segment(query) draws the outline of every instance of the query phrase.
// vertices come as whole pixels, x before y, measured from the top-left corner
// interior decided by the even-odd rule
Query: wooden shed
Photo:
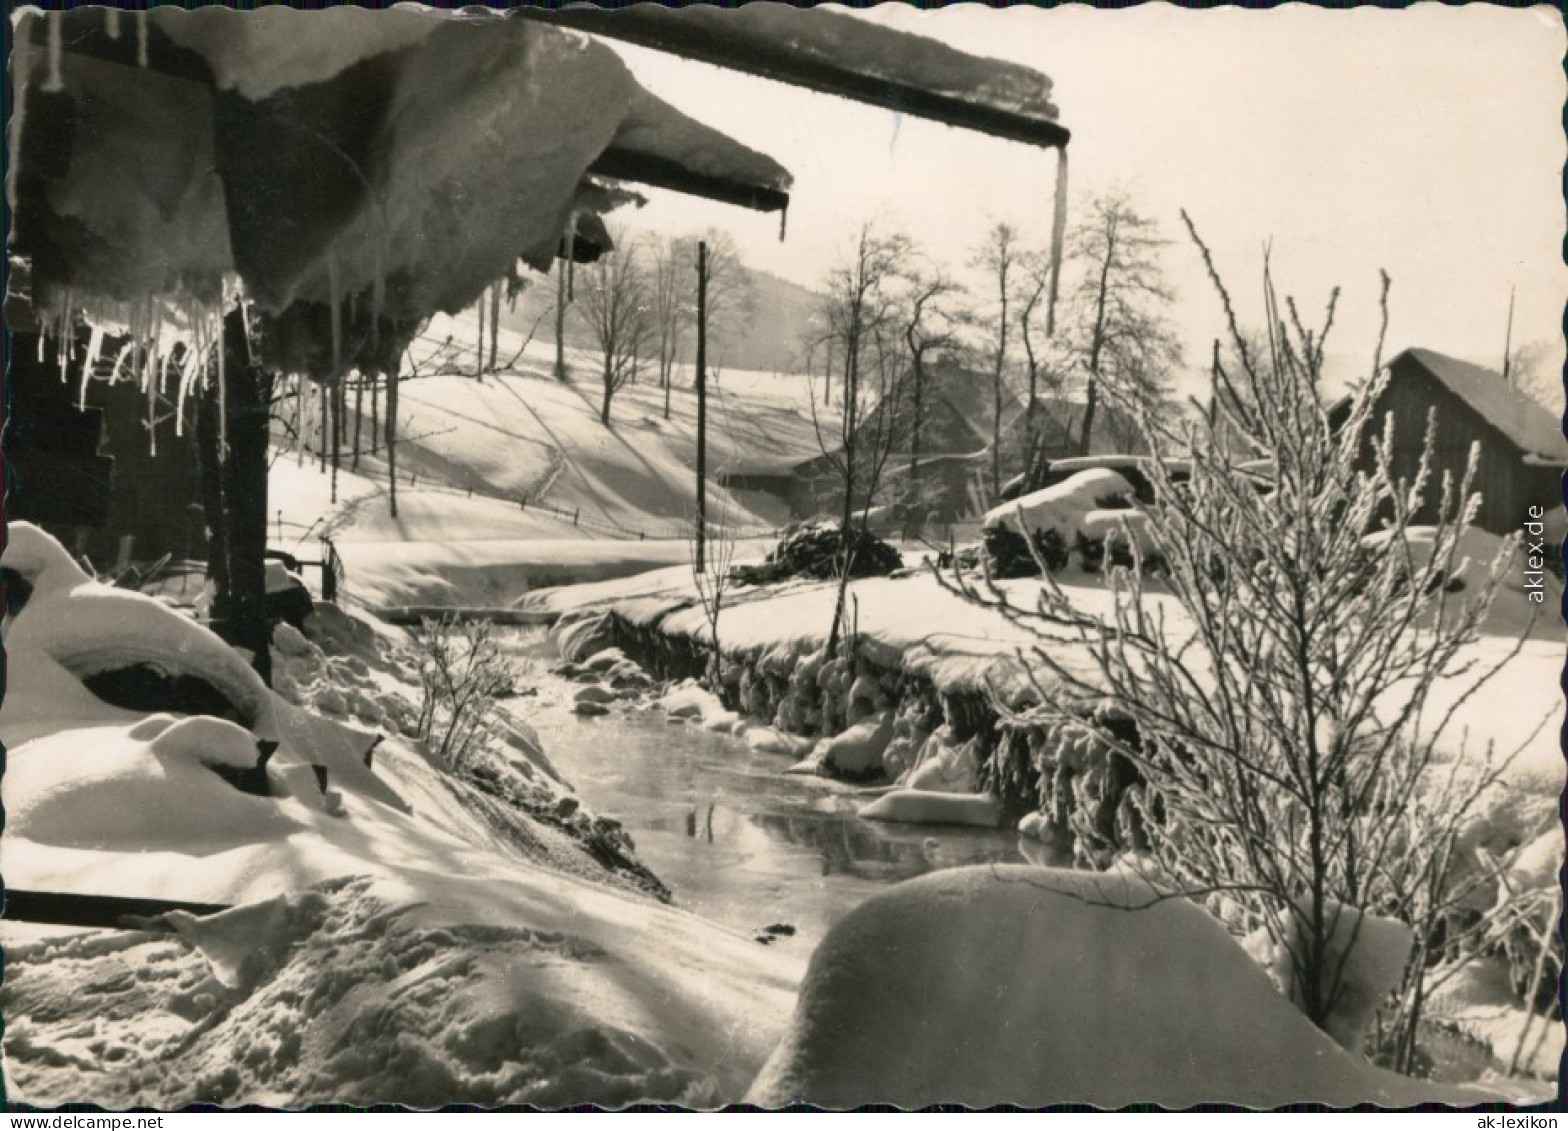
[[[1558,420],[1537,402],[1510,385],[1497,372],[1426,349],[1407,349],[1389,362],[1390,376],[1378,406],[1377,419],[1390,412],[1394,423],[1394,472],[1401,478],[1413,478],[1418,467],[1430,414],[1434,419],[1434,473],[1451,475],[1457,481],[1463,474],[1472,444],[1479,444],[1480,453],[1474,488],[1483,496],[1475,525],[1498,534],[1517,533],[1528,519],[1531,505],[1549,512],[1562,505],[1561,476],[1568,463],[1568,445]],[[1428,502],[1419,518],[1431,521],[1441,489],[1438,478],[1426,492]]]

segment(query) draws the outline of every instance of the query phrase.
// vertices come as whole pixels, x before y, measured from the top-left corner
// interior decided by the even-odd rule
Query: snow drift
[[[748,1093],[747,1101],[771,1108],[801,1101],[837,1109],[884,1101],[906,1106],[1086,1103],[1109,1108],[1142,1101],[1177,1108],[1210,1101],[1262,1108],[1309,1101],[1339,1106],[1370,1102],[1394,1107],[1434,1101],[1464,1104],[1487,1098],[1477,1093],[1404,1078],[1379,1070],[1340,1048],[1278,993],[1265,973],[1210,915],[1185,899],[1158,900],[1138,877],[1016,866],[959,868],[914,879],[868,900],[833,928],[813,956],[791,1027]]]

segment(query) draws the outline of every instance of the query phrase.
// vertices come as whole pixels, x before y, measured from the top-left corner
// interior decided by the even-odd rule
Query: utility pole
[[[695,561],[696,569],[700,572],[705,568],[706,504],[705,496],[706,446],[706,374],[705,370],[707,266],[706,241],[698,241],[698,278],[696,337],[696,382],[697,404]]]
[[[1514,310],[1515,294],[1515,288],[1511,286],[1508,312],[1507,327],[1505,334],[1505,344],[1502,368],[1502,373],[1505,383],[1511,384],[1511,333]]]

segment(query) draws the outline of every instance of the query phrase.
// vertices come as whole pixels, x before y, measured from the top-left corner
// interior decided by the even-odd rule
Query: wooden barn
[[[1534,505],[1549,512],[1563,505],[1560,478],[1568,462],[1568,447],[1558,419],[1528,396],[1509,385],[1499,373],[1425,349],[1407,349],[1389,363],[1390,377],[1379,404],[1379,415],[1391,413],[1394,424],[1394,471],[1400,478],[1413,478],[1419,463],[1429,416],[1435,409],[1434,468],[1437,475],[1450,474],[1457,480],[1463,474],[1472,444],[1479,444],[1480,454],[1474,489],[1483,496],[1475,525],[1501,535],[1520,531]],[[1426,521],[1435,517],[1435,501],[1440,491],[1439,480],[1427,491],[1428,505],[1420,517]]]

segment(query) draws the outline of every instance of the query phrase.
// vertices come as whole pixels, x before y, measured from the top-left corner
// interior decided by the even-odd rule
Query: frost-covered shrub
[[[1387,375],[1379,366],[1332,420],[1322,397],[1323,336],[1306,331],[1293,306],[1287,317],[1265,279],[1270,324],[1262,351],[1230,321],[1232,364],[1215,351],[1215,411],[1205,420],[1180,420],[1123,397],[1155,449],[1180,453],[1192,476],[1178,485],[1163,460],[1147,463],[1154,501],[1139,509],[1141,535],[1163,563],[1159,603],[1146,588],[1148,554],[1107,575],[1111,610],[1086,611],[1047,573],[1034,609],[1014,607],[998,586],[982,591],[959,575],[955,587],[1039,633],[1029,655],[1040,702],[1026,711],[1003,711],[1012,726],[1036,726],[1065,748],[1052,767],[1068,780],[1042,782],[1043,802],[1103,838],[1147,837],[1144,870],[1163,889],[1203,896],[1235,931],[1261,930],[1287,956],[1294,998],[1314,1024],[1327,1028],[1346,998],[1343,921],[1361,911],[1396,917],[1414,929],[1415,952],[1384,1028],[1391,1063],[1406,1071],[1413,1063],[1424,988],[1447,915],[1469,882],[1457,852],[1468,819],[1504,768],[1486,755],[1448,756],[1441,745],[1455,694],[1469,695],[1494,671],[1469,662],[1516,540],[1504,540],[1488,561],[1473,561],[1462,593],[1447,592],[1474,511],[1475,454],[1457,481],[1438,476],[1431,433],[1413,482],[1394,474],[1392,421],[1375,416]],[[1089,803],[1115,768],[1110,758],[1077,767],[1073,746],[1113,751],[1138,771],[1112,815]],[[1261,494],[1243,466],[1259,458],[1272,461],[1274,491]],[[1381,528],[1387,552],[1369,559],[1363,539]],[[1460,956],[1477,954],[1479,936],[1457,941]],[[1438,515],[1417,546],[1416,517]]]
[[[512,693],[517,670],[489,620],[461,620],[449,617],[438,620],[427,618],[410,635],[415,647],[422,697],[417,732],[440,764],[454,771],[465,767],[480,744],[490,724],[497,700]]]

